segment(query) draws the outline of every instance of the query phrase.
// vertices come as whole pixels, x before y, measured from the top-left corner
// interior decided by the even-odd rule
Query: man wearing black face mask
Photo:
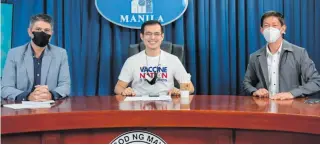
[[[44,14],[37,14],[39,15],[31,16],[30,25],[28,29],[28,33],[31,39],[29,43],[10,50],[8,54],[3,73],[1,92],[1,97],[5,99],[20,101],[26,100],[35,101],[43,101],[60,99],[69,95],[70,93],[70,78],[68,60],[66,50],[56,46],[49,44],[50,39],[53,33],[53,22],[51,16]]]

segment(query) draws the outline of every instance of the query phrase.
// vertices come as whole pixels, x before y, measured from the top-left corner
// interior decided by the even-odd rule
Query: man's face
[[[281,34],[283,34],[285,32],[286,28],[286,26],[284,25],[281,26],[281,24],[278,18],[274,16],[270,16],[270,17],[265,18],[263,22],[263,25],[260,30],[263,35],[263,31],[267,28],[271,27],[279,29]]]
[[[52,27],[51,24],[43,21],[36,21],[32,27],[33,28],[28,28],[28,33],[31,38],[33,38],[33,36],[32,32],[40,32],[42,31],[50,35],[54,34],[53,33]]]
[[[160,46],[164,38],[164,34],[161,31],[161,26],[157,24],[153,24],[155,25],[149,25],[145,26],[144,30],[144,34],[140,34],[140,36],[144,43],[147,49],[153,49],[151,50],[160,49]]]

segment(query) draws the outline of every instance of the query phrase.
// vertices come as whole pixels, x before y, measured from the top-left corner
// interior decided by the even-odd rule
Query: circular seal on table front
[[[167,144],[162,138],[157,135],[147,131],[137,130],[132,131],[126,132],[120,135],[110,142],[110,144]]]

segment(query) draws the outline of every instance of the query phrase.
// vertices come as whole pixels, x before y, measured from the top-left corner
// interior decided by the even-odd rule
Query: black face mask
[[[34,36],[32,40],[37,46],[42,47],[46,46],[49,42],[49,40],[51,36],[51,35],[48,34],[42,31],[40,32],[32,32]]]

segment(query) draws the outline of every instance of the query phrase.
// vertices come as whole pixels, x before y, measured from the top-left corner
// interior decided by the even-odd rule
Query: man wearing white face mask
[[[305,96],[314,94],[320,91],[320,76],[317,70],[316,70],[314,62],[310,59],[305,49],[290,43],[283,39],[282,35],[285,34],[286,28],[283,15],[280,12],[270,11],[264,14],[261,18],[261,28],[260,30],[267,42],[267,45],[250,55],[250,58],[244,80],[244,88],[245,92],[251,95],[259,97],[269,97],[272,99],[290,99],[301,96]]]

